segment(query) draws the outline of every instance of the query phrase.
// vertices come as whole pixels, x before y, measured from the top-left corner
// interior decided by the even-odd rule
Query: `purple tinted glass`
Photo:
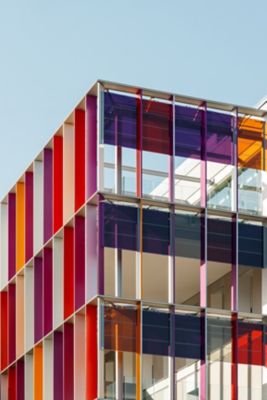
[[[137,127],[137,102],[136,98],[132,97],[115,94],[114,93],[106,92],[104,98],[104,143],[107,144],[113,145],[117,144],[124,147],[132,148],[136,149]]]
[[[234,164],[233,149],[232,131],[233,117],[230,115],[208,111],[207,114],[207,131],[206,144],[207,160],[226,164]]]

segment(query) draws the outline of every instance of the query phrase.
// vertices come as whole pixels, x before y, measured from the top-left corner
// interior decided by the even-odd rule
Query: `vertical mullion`
[[[103,127],[104,121],[104,95],[103,97],[104,91],[102,86],[99,82],[97,85],[97,190],[103,191],[104,187],[104,150],[102,144],[103,146],[104,140],[104,131]]]
[[[138,197],[142,197],[142,112],[143,108],[142,103],[142,91],[141,89],[138,93],[137,102],[137,139],[136,160],[136,175],[137,173],[136,180],[137,184],[136,185],[136,196]]]
[[[201,211],[201,250],[200,273],[200,296],[201,318],[201,334],[202,350],[200,372],[200,399],[206,399],[207,395],[207,317],[206,313],[207,303],[207,159],[206,148],[207,126],[207,106],[205,102],[202,106],[202,119],[201,142]]]

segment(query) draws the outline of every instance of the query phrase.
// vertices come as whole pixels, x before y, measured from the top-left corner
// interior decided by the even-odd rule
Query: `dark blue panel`
[[[208,219],[208,260],[213,261],[232,264],[232,222],[223,220],[215,219]]]
[[[259,267],[263,268],[263,227],[259,225],[254,225],[242,223],[239,223],[238,227],[239,233],[239,243],[238,241],[239,249],[239,265],[249,266],[254,267]]]
[[[198,316],[188,315],[175,315],[175,356],[180,358],[201,359],[201,320]]]
[[[104,98],[104,143],[113,145],[118,144],[121,146],[132,148],[136,148],[137,136],[136,130],[137,128],[137,102],[136,98],[116,94],[112,93],[106,92]]]
[[[104,223],[102,239],[103,241],[102,245],[107,247],[118,248],[122,249],[133,250],[133,251],[137,249],[136,239],[137,235],[137,208],[129,206],[120,206],[107,203],[103,203],[101,204],[103,215],[103,219]]]
[[[198,259],[200,259],[200,216],[181,214],[175,214],[175,255],[177,256]]]
[[[170,216],[168,212],[163,212],[156,210],[144,209],[143,214],[143,251],[146,252],[155,253],[164,255],[168,254],[169,250],[170,238],[169,240],[170,235],[169,220]]]
[[[169,346],[170,342],[170,315],[167,313],[162,313],[154,311],[149,311],[143,310],[143,354],[152,354],[166,356],[170,354]]]

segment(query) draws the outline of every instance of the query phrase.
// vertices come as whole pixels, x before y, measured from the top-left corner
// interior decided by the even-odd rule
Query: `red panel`
[[[16,357],[16,289],[15,284],[10,284],[8,288],[8,362],[10,363],[14,361]]]
[[[87,334],[86,341],[86,400],[94,400],[97,396],[97,311],[96,307],[92,305],[88,305],[86,313],[86,330]]]
[[[1,370],[3,370],[7,365],[7,355],[8,357],[7,350],[7,292],[1,292],[0,294],[1,308],[1,321],[0,319],[1,327]]]
[[[254,365],[263,365],[263,335],[261,330],[253,330],[251,333],[251,353],[252,351],[251,360],[251,364]]]
[[[72,227],[65,227],[64,230],[64,318],[66,318],[73,313],[74,309],[74,248],[74,235]]]
[[[8,371],[8,400],[16,400],[16,370],[15,366],[12,366]]]
[[[75,210],[77,210],[84,204],[85,200],[85,111],[76,108],[75,113]]]
[[[64,400],[73,400],[74,396],[74,339],[73,324],[67,322],[64,326],[64,345],[63,343],[64,351],[64,373],[63,384],[64,396]]]
[[[54,233],[62,227],[63,221],[63,137],[56,135],[53,140],[53,199],[53,229]]]

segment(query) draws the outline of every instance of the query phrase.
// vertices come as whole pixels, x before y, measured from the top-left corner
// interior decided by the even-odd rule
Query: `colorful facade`
[[[267,173],[266,111],[133,87],[98,80],[76,107],[3,200],[0,207],[0,400],[134,400],[227,400],[262,400],[267,398]]]

